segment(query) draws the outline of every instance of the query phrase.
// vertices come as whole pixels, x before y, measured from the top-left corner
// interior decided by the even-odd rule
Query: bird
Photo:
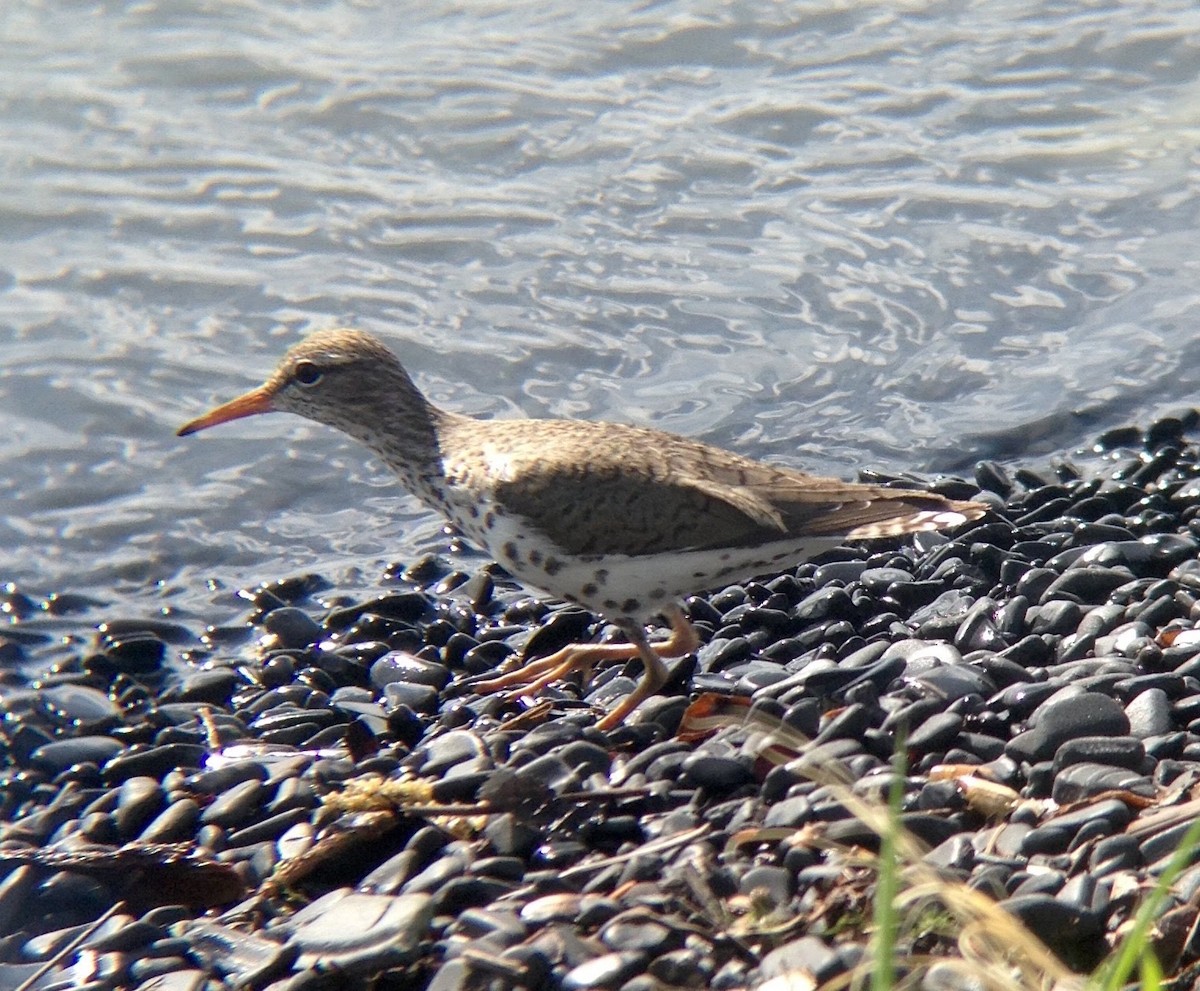
[[[924,491],[848,482],[759,461],[696,440],[652,428],[608,422],[559,419],[480,419],[435,406],[419,389],[398,358],[379,338],[359,330],[319,330],[291,348],[265,383],[195,418],[177,430],[180,437],[252,415],[285,410],[341,431],[371,450],[418,500],[447,518],[458,531],[524,585],[583,607],[611,621],[628,641],[570,645],[479,682],[473,689],[482,694],[513,688],[518,696],[534,695],[575,671],[589,673],[597,662],[641,660],[642,678],[596,725],[601,731],[614,728],[666,683],[666,661],[696,652],[700,639],[680,604],[688,596],[793,566],[847,541],[875,539],[958,526],[982,517],[988,506]],[[669,621],[669,636],[652,644],[645,628],[658,615]]]

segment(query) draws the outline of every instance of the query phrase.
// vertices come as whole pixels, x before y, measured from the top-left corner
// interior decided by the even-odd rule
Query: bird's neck
[[[459,414],[443,410],[429,402],[406,374],[393,381],[389,390],[381,396],[374,396],[371,410],[362,410],[348,422],[336,424],[373,452],[396,474],[407,489],[427,503],[431,503],[442,476],[442,437],[445,430],[463,417]]]

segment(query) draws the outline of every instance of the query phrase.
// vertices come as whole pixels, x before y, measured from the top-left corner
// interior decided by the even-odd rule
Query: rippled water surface
[[[44,2],[6,5],[0,16],[0,357],[0,538],[6,551],[0,575],[35,593],[62,589],[158,602],[311,569],[370,585],[382,564],[446,547],[440,523],[399,493],[379,464],[334,432],[280,414],[177,440],[177,425],[258,381],[306,330],[345,323],[384,335],[438,402],[474,413],[613,419],[665,427],[759,456],[848,477],[859,467],[963,472],[979,457],[1040,460],[1086,443],[1100,430],[1196,402],[1200,11],[1191,2],[975,3],[473,2]]]

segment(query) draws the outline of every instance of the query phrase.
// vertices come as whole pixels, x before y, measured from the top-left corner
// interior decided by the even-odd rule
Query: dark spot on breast
[[[488,511],[484,517],[483,523],[485,527],[490,528],[494,527],[496,518],[494,513],[492,511]]]
[[[564,566],[563,562],[559,559],[554,557],[548,557],[545,561],[543,569],[546,574],[552,576],[561,571]]]
[[[606,599],[603,603],[603,607],[608,610],[616,610],[620,608],[616,600],[610,599]]]
[[[595,573],[595,581],[601,586],[605,585],[609,576],[609,571],[606,569],[598,569]]]
[[[504,545],[502,549],[503,554],[506,559],[514,563],[519,560],[519,551],[516,543],[512,541],[508,541]]]
[[[621,605],[622,611],[628,613],[635,613],[639,611],[640,607],[640,600],[633,598],[627,598]]]
[[[665,588],[657,588],[650,593],[650,599],[654,601],[662,601],[667,595]]]
[[[478,519],[479,515],[479,510],[477,506],[474,505],[470,506],[468,511],[471,518],[474,519]]]
[[[581,591],[581,595],[585,597],[590,597],[596,595],[600,589],[595,583],[589,583],[584,585]]]
[[[528,555],[529,562],[534,565],[540,565],[542,562],[543,556],[541,552],[535,549],[530,551]]]

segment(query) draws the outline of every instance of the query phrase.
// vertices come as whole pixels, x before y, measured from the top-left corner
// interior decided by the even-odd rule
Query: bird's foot
[[[652,645],[647,639],[642,625],[631,622],[622,624],[631,639],[627,644],[583,644],[569,645],[543,658],[537,659],[496,677],[472,683],[471,688],[482,694],[514,688],[513,698],[533,695],[576,671],[581,671],[587,679],[595,664],[602,661],[626,661],[640,657],[644,666],[644,674],[635,689],[596,724],[598,729],[605,730],[613,728],[665,683],[668,674],[662,659],[685,656],[697,649],[700,640],[680,607],[672,606],[666,613],[671,625],[671,634],[666,640]]]

